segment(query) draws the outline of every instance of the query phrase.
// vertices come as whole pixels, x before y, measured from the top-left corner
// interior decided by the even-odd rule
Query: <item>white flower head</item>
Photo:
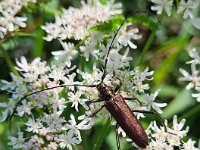
[[[185,70],[180,68],[179,70],[183,75],[185,77],[180,77],[179,80],[182,81],[189,81],[188,85],[186,87],[187,90],[189,90],[200,84],[199,81],[200,83],[200,79],[199,72],[196,68],[195,64],[191,64],[191,73],[192,71],[191,75]]]
[[[89,61],[90,55],[96,59],[97,60],[98,59],[97,55],[99,51],[100,50],[95,49],[95,45],[96,47],[95,43],[92,42],[91,44],[91,42],[87,40],[86,42],[85,40],[85,46],[80,46],[80,51],[83,52],[83,56],[85,57],[86,61]]]
[[[20,103],[22,104],[18,106],[16,110],[17,110],[19,116],[22,117],[26,112],[29,116],[31,114],[31,110],[33,107],[31,102],[28,102],[24,100]]]
[[[68,134],[63,134],[59,135],[58,140],[59,141],[59,145],[62,149],[66,148],[70,150],[72,150],[72,145],[76,144],[80,144],[81,141],[79,140],[75,137],[74,138],[74,134],[70,132],[66,133]]]
[[[40,120],[35,121],[34,119],[29,118],[28,122],[25,123],[26,127],[27,125],[27,130],[28,132],[39,133],[39,128],[40,130],[43,126]]]
[[[200,102],[200,93],[194,93],[193,92],[192,97],[196,98],[197,101]]]
[[[157,111],[157,112],[161,114],[163,112],[160,108],[167,106],[167,104],[165,103],[158,103],[154,102],[156,97],[157,97],[158,93],[159,95],[160,90],[158,90],[154,93],[150,94],[145,94],[145,101],[146,99],[145,104],[147,107],[149,111],[151,108],[152,108]]]
[[[178,8],[177,12],[178,14],[184,12],[183,17],[185,19],[189,18],[193,18],[193,16],[192,12],[195,7],[196,7],[196,3],[191,0],[188,0],[186,3],[185,0],[181,0],[180,5]]]
[[[139,31],[137,28],[128,29],[128,27],[132,25],[132,23],[127,23],[125,27],[124,27],[120,30],[117,38],[117,43],[118,41],[121,45],[125,46],[129,45],[132,49],[136,49],[138,47],[130,40],[134,39],[132,40],[137,40],[141,38],[142,37],[139,33],[138,35]]]
[[[178,123],[176,114],[173,118],[173,128],[171,132],[175,134],[177,135],[175,136],[179,136],[181,138],[187,135],[187,134],[189,130],[189,126],[188,125],[184,131],[183,128],[186,122],[186,119],[183,119]]]
[[[72,43],[67,43],[60,40],[59,40],[61,44],[64,49],[63,50],[55,51],[52,52],[52,55],[54,55],[56,60],[64,59],[66,62],[65,62],[69,68],[71,65],[71,61],[73,58],[78,52],[78,51],[74,49],[74,44]]]
[[[156,11],[158,12],[156,13],[160,15],[162,12],[163,10],[163,8],[169,17],[171,14],[171,10],[173,1],[171,0],[150,0],[157,5],[153,6],[151,6],[151,10]]]
[[[69,92],[68,94],[69,98],[69,102],[72,102],[72,106],[70,107],[75,107],[75,110],[78,111],[78,105],[81,104],[86,110],[89,109],[85,102],[88,101],[86,99],[82,98],[81,97],[83,93],[80,91],[75,92],[77,93]]]
[[[197,48],[189,48],[188,51],[189,56],[193,59],[191,61],[187,61],[186,64],[200,64],[200,55]]]
[[[190,139],[188,141],[183,144],[183,146],[182,150],[199,150],[199,148],[197,148],[194,146],[196,142],[197,141],[194,141]]]
[[[18,132],[18,137],[9,136],[10,143],[9,141],[8,145],[12,146],[13,149],[25,149],[26,148],[25,144],[25,140],[23,132]]]

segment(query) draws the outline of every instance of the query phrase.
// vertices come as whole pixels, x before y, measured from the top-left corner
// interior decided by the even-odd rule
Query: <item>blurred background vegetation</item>
[[[156,89],[161,88],[161,92],[156,102],[167,102],[168,106],[164,110],[162,117],[168,119],[171,124],[171,122],[173,115],[177,114],[179,121],[184,118],[187,120],[186,124],[191,127],[187,137],[197,141],[200,139],[200,104],[193,98],[191,96],[192,91],[186,91],[185,89],[186,83],[178,80],[181,75],[178,68],[184,68],[190,72],[190,66],[185,64],[186,61],[190,60],[186,50],[187,45],[191,45],[200,46],[199,31],[191,27],[191,26],[187,21],[183,20],[181,15],[177,15],[174,9],[172,15],[169,17],[165,14],[158,16],[149,8],[153,5],[150,0],[129,0],[127,1],[121,1],[123,4],[124,15],[133,14],[137,14],[134,12],[148,12],[148,16],[157,17],[159,22],[156,30],[153,30],[139,23],[133,24],[139,28],[140,32],[143,36],[142,40],[137,41],[138,49],[136,50],[131,50],[131,55],[134,59],[132,65],[134,66],[139,65],[141,68],[150,67],[150,69],[155,71],[154,79],[151,83],[151,92],[154,92]],[[19,31],[7,36],[5,40],[0,40],[0,79],[10,80],[9,72],[14,71],[13,67],[15,64],[15,59],[24,56],[30,61],[36,57],[41,57],[42,59],[50,62],[52,58],[51,52],[62,48],[58,41],[54,40],[50,42],[43,40],[45,33],[40,26],[45,24],[47,22],[53,22],[54,18],[54,14],[58,14],[62,13],[62,8],[68,8],[69,6],[80,7],[80,0],[40,0],[40,2],[36,4],[30,4],[29,7],[23,9],[20,13],[28,17],[27,27]],[[93,149],[92,148],[101,131],[105,131],[105,138],[101,140],[103,143],[101,149],[110,149],[108,150],[116,149],[115,136],[115,128],[112,126],[108,128],[105,128],[106,121],[99,121],[91,131],[86,131],[82,133],[83,140],[82,144],[85,150]],[[0,150],[5,150],[9,149],[7,145],[8,141],[9,131],[8,123],[0,123]],[[145,129],[151,120],[155,120],[155,116],[149,116],[141,120]],[[0,91],[0,102],[5,102],[9,95],[3,91]],[[16,120],[11,123],[13,128],[17,128],[17,122]],[[123,145],[123,149],[130,149],[131,145]],[[200,13],[200,9],[195,12],[194,13],[198,14]],[[147,51],[143,52],[145,45]],[[150,40],[150,44],[145,44]]]

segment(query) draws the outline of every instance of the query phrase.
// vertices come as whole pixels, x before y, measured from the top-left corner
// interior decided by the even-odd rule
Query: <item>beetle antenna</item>
[[[116,37],[123,25],[125,23],[128,18],[129,17],[126,17],[121,24],[115,33],[113,37],[110,45],[108,51],[106,55],[104,67],[103,66],[104,73],[103,71],[102,81],[103,81],[106,75],[106,68],[108,60],[108,57],[110,53],[112,47]]]
[[[12,112],[11,113],[5,120],[6,122],[9,118],[10,122],[10,124],[11,124],[11,120],[13,116],[16,111],[17,107],[23,100],[32,95],[34,95],[40,93],[44,91],[50,90],[61,87],[72,87],[70,86],[77,87],[96,87],[96,85],[83,85],[79,84],[69,85],[64,84],[60,85],[51,87],[36,91],[26,95],[19,100],[16,104]],[[10,126],[11,129],[11,125]]]

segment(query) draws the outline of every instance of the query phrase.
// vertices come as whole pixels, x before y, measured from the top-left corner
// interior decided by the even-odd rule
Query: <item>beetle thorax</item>
[[[102,82],[96,86],[98,87],[97,88],[99,92],[99,97],[104,100],[109,100],[114,96],[114,92],[111,87]]]

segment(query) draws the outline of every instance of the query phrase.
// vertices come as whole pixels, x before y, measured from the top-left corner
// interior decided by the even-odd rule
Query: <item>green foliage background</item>
[[[168,119],[172,126],[171,122],[173,115],[177,114],[179,121],[184,118],[187,120],[186,124],[191,127],[187,138],[191,138],[197,141],[200,139],[200,105],[195,99],[191,97],[191,91],[186,91],[185,88],[186,83],[179,82],[178,78],[182,75],[179,72],[179,68],[184,68],[190,70],[189,66],[184,63],[190,59],[185,49],[187,45],[191,43],[197,46],[200,44],[199,31],[193,28],[188,22],[183,20],[181,16],[176,14],[175,10],[173,10],[172,16],[168,17],[164,14],[158,16],[150,10],[152,3],[149,1],[139,0],[130,0],[126,1],[122,1],[123,5],[124,14],[134,14],[129,19],[129,21],[135,22],[135,26],[139,28],[143,36],[142,40],[138,41],[138,50],[131,50],[131,56],[135,59],[132,63],[133,67],[138,65],[142,68],[149,67],[153,70],[155,70],[154,79],[151,83],[152,92],[161,87],[161,92],[156,102],[167,102],[168,106],[164,110],[162,117]],[[6,37],[5,41],[0,41],[0,79],[10,80],[9,72],[17,73],[14,67],[15,65],[15,58],[18,58],[23,55],[29,60],[31,60],[36,57],[41,57],[43,60],[52,61],[51,51],[59,50],[61,46],[57,40],[49,42],[44,41],[42,37],[46,35],[40,27],[46,23],[54,20],[54,13],[61,14],[61,7],[68,8],[69,6],[80,7],[80,0],[53,0],[49,1],[45,0],[40,0],[40,4],[33,5],[32,4],[22,10],[21,15],[28,16],[28,20],[27,27]],[[114,126],[107,126],[111,122],[104,120],[99,120],[98,122],[91,131],[86,131],[82,133],[83,140],[82,145],[84,150],[88,150],[107,149],[112,150],[116,149],[115,136],[115,130]],[[109,22],[95,27],[90,30],[112,31],[116,31],[117,27],[123,20],[123,16],[119,15]],[[8,144],[9,128],[8,123],[0,123],[0,150],[8,150]],[[141,120],[142,124],[146,128],[151,120],[158,120],[153,116],[149,116]],[[4,91],[0,91],[0,102],[4,102],[8,99],[8,95]],[[12,130],[17,130],[19,120],[12,121]],[[130,149],[132,145],[122,144],[122,149]],[[83,63],[82,68],[86,67],[83,61],[79,60],[77,61]],[[149,12],[149,14],[143,13],[134,13],[137,12]],[[79,145],[78,147],[74,147],[74,149],[80,149]],[[102,2],[106,2],[106,0],[102,0]],[[194,13],[199,14],[200,12],[196,12]]]

